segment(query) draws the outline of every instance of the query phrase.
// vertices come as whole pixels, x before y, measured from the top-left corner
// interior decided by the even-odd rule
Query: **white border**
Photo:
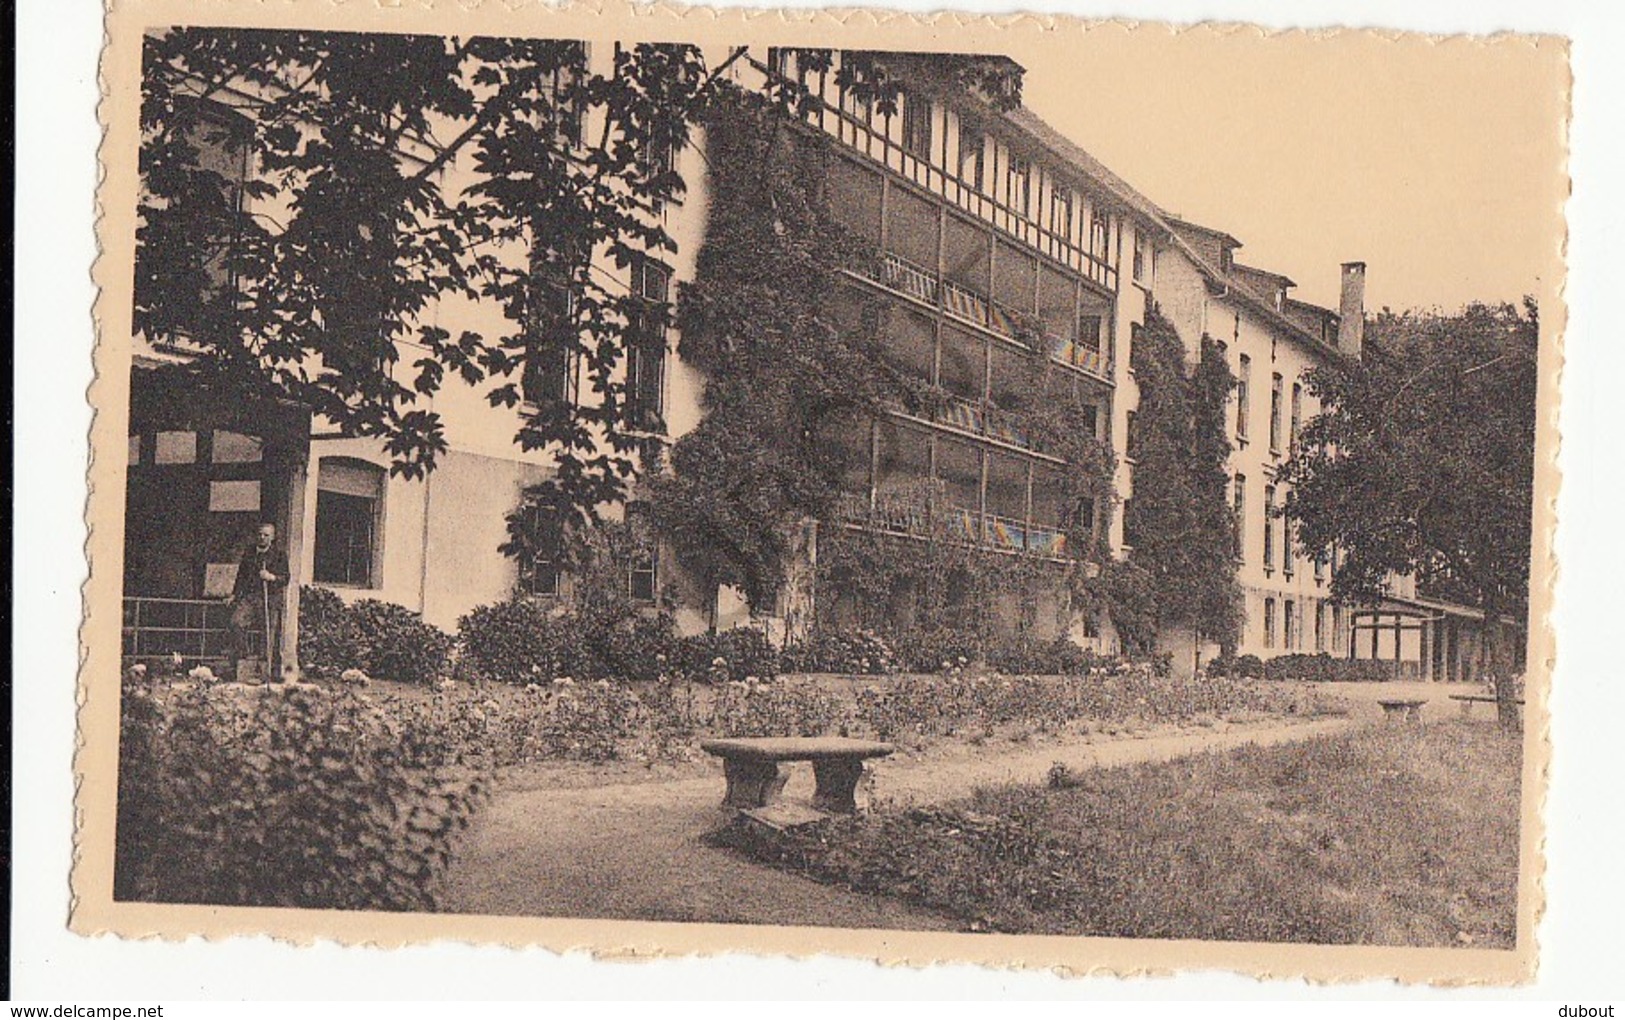
[[[442,945],[388,952],[324,945],[300,950],[261,939],[181,946],[74,937],[65,930],[72,821],[72,751],[86,444],[94,238],[96,60],[102,36],[98,4],[23,0],[18,9],[16,339],[14,559],[13,994],[23,1000],[311,999],[764,996],[1199,998],[1440,999],[1471,997],[1582,1001],[1616,989],[1625,888],[1617,862],[1625,843],[1619,800],[1625,681],[1613,609],[1624,568],[1617,523],[1625,496],[1615,438],[1625,434],[1625,342],[1606,296],[1619,289],[1625,224],[1620,198],[1625,164],[1616,111],[1625,99],[1625,17],[1595,0],[1456,0],[1424,4],[1409,0],[1028,0],[1019,7],[1047,12],[1182,21],[1215,19],[1281,26],[1365,25],[1439,32],[1540,31],[1571,36],[1576,77],[1569,294],[1571,309],[1564,384],[1557,627],[1547,913],[1539,931],[1543,959],[1537,984],[1521,990],[1417,990],[1374,984],[1321,988],[1202,973],[1161,980],[1073,979],[954,966],[914,972],[833,959],[801,962],[740,957],[619,964],[505,949]],[[957,0],[952,6],[994,12],[1016,9],[1010,4]],[[940,5],[918,0],[889,0],[899,8],[926,11]]]

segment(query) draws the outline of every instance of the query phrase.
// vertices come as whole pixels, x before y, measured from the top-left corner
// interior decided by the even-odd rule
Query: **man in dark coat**
[[[276,543],[276,527],[270,523],[261,523],[239,564],[232,596],[228,599],[231,606],[232,658],[231,678],[236,677],[238,661],[246,658],[265,659],[265,677],[273,681],[278,678],[283,592],[288,579],[287,559]]]

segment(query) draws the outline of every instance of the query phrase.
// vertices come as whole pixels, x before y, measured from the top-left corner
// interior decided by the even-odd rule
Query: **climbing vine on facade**
[[[1224,345],[1204,335],[1196,362],[1187,375],[1186,348],[1172,325],[1154,308],[1132,350],[1131,361],[1140,394],[1131,445],[1135,461],[1132,503],[1125,520],[1126,542],[1133,550],[1127,564],[1112,581],[1123,609],[1119,623],[1127,645],[1148,652],[1157,632],[1185,626],[1227,650],[1236,643],[1241,616],[1241,593],[1235,575],[1234,519],[1226,502],[1226,461],[1231,449],[1225,429],[1225,405],[1236,382],[1226,363]]]
[[[650,478],[656,517],[679,559],[707,585],[736,584],[757,608],[769,607],[781,584],[793,529],[800,520],[830,515],[846,465],[826,434],[842,422],[876,412],[901,392],[880,354],[879,317],[875,302],[842,285],[841,268],[872,263],[878,252],[834,223],[824,191],[833,154],[828,140],[801,127],[763,96],[724,87],[703,117],[711,199],[707,227],[693,281],[679,288],[677,311],[681,358],[704,373],[703,420],[670,450],[670,470]]]

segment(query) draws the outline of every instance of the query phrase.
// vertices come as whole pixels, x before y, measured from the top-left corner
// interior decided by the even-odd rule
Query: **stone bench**
[[[1474,704],[1479,703],[1496,704],[1498,699],[1492,695],[1449,695],[1450,700],[1460,702],[1460,713],[1463,718],[1469,718]],[[1513,701],[1521,709],[1524,704],[1524,699],[1518,698]]]
[[[748,810],[769,806],[781,793],[788,778],[779,768],[782,762],[811,761],[817,782],[812,806],[823,811],[849,814],[857,812],[855,791],[866,770],[865,760],[890,755],[896,750],[891,744],[835,737],[721,738],[702,742],[701,749],[722,759],[727,786],[723,805]]]
[[[1412,722],[1421,722],[1421,711],[1427,699],[1382,699],[1377,702],[1383,708],[1385,718],[1398,718]]]

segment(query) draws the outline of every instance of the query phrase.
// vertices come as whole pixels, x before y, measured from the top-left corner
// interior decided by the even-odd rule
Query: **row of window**
[[[1104,209],[1097,204],[1086,214],[1080,196],[1067,186],[1049,178],[1047,191],[1043,185],[1044,177],[1030,160],[999,144],[978,126],[961,116],[950,117],[948,108],[917,92],[902,89],[895,100],[896,114],[882,109],[870,90],[854,90],[838,84],[831,106],[853,127],[849,132],[836,123],[833,129],[843,138],[853,131],[868,132],[941,177],[950,178],[956,193],[966,192],[1001,205],[1005,211],[1065,242],[1102,265],[1114,263],[1111,224]],[[829,96],[830,78],[840,78],[826,70],[813,71],[801,66],[795,52],[776,48],[769,51],[769,70],[777,76],[797,82],[822,101]]]
[[[557,508],[546,504],[532,503],[523,508],[522,523],[531,551],[530,557],[519,565],[518,584],[520,590],[532,596],[553,597],[563,595],[566,576],[563,519]],[[627,558],[627,592],[633,600],[641,602],[656,601],[658,589],[658,550],[650,535],[648,505],[641,502],[631,502],[625,506],[625,519],[635,543]]]
[[[1279,522],[1279,565],[1287,578],[1293,577],[1296,570],[1296,543],[1290,520],[1276,515],[1277,486],[1266,483],[1263,492],[1262,547],[1264,569],[1268,573],[1277,567],[1277,522]],[[1244,558],[1247,523],[1247,476],[1239,473],[1234,476],[1232,488],[1232,509],[1235,526],[1236,551],[1238,558]],[[1318,584],[1329,580],[1330,568],[1329,558],[1322,553],[1313,557],[1313,577]]]
[[[314,528],[314,582],[358,588],[380,588],[385,470],[375,465],[350,458],[326,457],[318,465],[316,520]],[[524,523],[534,555],[519,567],[519,587],[530,595],[559,596],[564,575],[563,532],[560,515],[551,507],[531,506],[526,509]],[[633,550],[628,567],[628,592],[635,600],[654,601],[657,589],[657,556],[653,542],[646,541]],[[632,503],[626,507],[626,520],[635,536],[648,536],[646,504]]]
[[[1340,652],[1343,644],[1344,615],[1342,607],[1324,600],[1308,600],[1308,605],[1312,606],[1309,625],[1313,634],[1306,634],[1303,613],[1306,602],[1290,599],[1278,600],[1274,597],[1264,597],[1263,602],[1263,644],[1266,649],[1279,649],[1289,652],[1312,650],[1316,652]]]
[[[670,267],[650,258],[640,258],[632,264],[631,290],[634,300],[627,328],[627,356],[624,420],[634,429],[655,433],[664,432],[664,380],[666,368],[668,307],[672,271]],[[546,406],[556,403],[575,404],[578,399],[578,358],[571,339],[561,331],[574,329],[575,295],[563,281],[544,292],[549,295],[542,322],[537,323],[533,333],[537,347],[528,358],[521,382],[522,397],[529,405]]]
[[[1251,358],[1243,353],[1239,358],[1235,430],[1238,438],[1243,441],[1250,439]],[[1269,447],[1272,452],[1282,452],[1284,379],[1280,373],[1272,373],[1269,430]],[[1286,449],[1290,452],[1296,452],[1301,434],[1303,411],[1303,386],[1294,381],[1290,394],[1288,445]]]

